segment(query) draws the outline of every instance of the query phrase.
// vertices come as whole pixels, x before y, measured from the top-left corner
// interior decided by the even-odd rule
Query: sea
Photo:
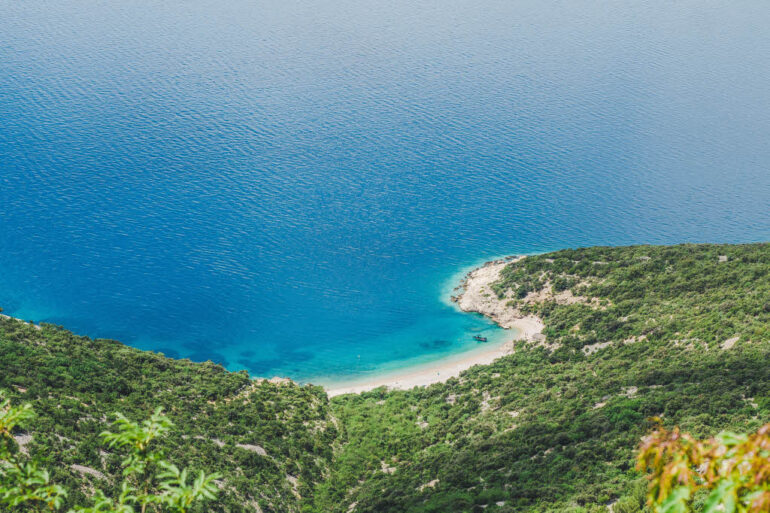
[[[448,299],[466,271],[492,258],[592,245],[767,241],[770,237],[770,12],[767,0],[705,1],[473,0],[212,0],[111,2],[0,0],[0,305],[6,314],[195,361],[211,361],[261,377],[286,376],[302,382],[331,383],[424,363],[478,348],[477,333],[497,344],[510,335],[478,315],[460,313]]]

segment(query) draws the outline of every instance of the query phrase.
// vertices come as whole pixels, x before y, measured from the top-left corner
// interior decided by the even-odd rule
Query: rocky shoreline
[[[500,273],[506,265],[522,260],[525,256],[513,256],[487,262],[479,268],[473,270],[467,274],[457,289],[459,293],[451,298],[461,311],[479,313],[491,319],[501,327],[507,329],[514,329],[518,332],[514,340],[527,340],[541,343],[546,340],[542,332],[544,326],[542,320],[534,315],[524,315],[515,308],[508,305],[509,298],[505,297],[500,299],[490,286],[500,279]]]

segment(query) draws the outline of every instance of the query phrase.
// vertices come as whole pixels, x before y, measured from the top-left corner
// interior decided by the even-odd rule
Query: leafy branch
[[[163,451],[157,447],[159,441],[174,425],[159,408],[148,419],[141,422],[133,422],[121,414],[116,414],[117,419],[113,424],[114,431],[105,431],[101,435],[107,447],[128,451],[122,462],[124,479],[120,484],[120,492],[114,497],[109,497],[101,490],[97,490],[92,498],[92,505],[72,508],[69,513],[186,513],[198,502],[216,499],[218,488],[215,481],[222,476],[216,473],[208,474],[201,471],[195,479],[190,480],[188,469],[181,469],[166,460]],[[59,510],[67,494],[63,487],[52,483],[48,471],[39,467],[36,461],[21,454],[13,434],[14,430],[34,417],[31,405],[14,406],[0,395],[0,503],[11,509],[40,512]]]
[[[698,440],[676,428],[670,431],[662,427],[658,418],[659,425],[651,434],[644,438],[638,453],[637,468],[641,471],[649,473],[648,501],[655,511],[661,513],[686,513],[692,511],[694,498],[697,492],[707,493],[702,513],[751,513],[770,512],[770,424],[765,425],[755,433],[747,435],[724,432],[711,439]]]

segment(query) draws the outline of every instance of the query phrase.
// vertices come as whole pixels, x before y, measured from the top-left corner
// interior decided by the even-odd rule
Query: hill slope
[[[120,455],[105,452],[98,436],[117,410],[134,419],[144,419],[156,406],[163,406],[176,427],[166,448],[172,461],[178,464],[223,473],[225,485],[217,505],[207,504],[205,511],[265,511],[284,512],[299,511],[301,497],[311,495],[316,484],[327,470],[331,457],[330,443],[336,438],[336,430],[329,420],[328,399],[320,387],[250,380],[246,373],[232,373],[215,364],[173,360],[158,354],[140,351],[110,340],[91,340],[53,326],[35,327],[14,319],[0,318],[0,390],[6,390],[15,402],[27,401],[33,403],[37,416],[26,450],[42,457],[53,473],[54,480],[69,485],[71,503],[83,503],[77,484],[86,479],[107,490],[119,472]],[[108,479],[100,479],[93,471],[101,473]]]
[[[754,430],[770,419],[770,244],[752,244],[578,249],[529,257],[507,265],[492,288],[506,307],[543,319],[545,344],[518,343],[515,353],[488,366],[475,367],[449,382],[411,391],[377,391],[328,399],[319,387],[250,381],[245,373],[229,373],[217,365],[172,360],[107,341],[93,341],[47,325],[40,330],[15,320],[0,320],[0,389],[8,389],[17,401],[32,401],[40,415],[27,448],[48,457],[59,478],[75,483],[74,463],[110,474],[116,470],[115,456],[101,453],[96,439],[102,417],[117,410],[138,418],[157,404],[165,406],[179,427],[170,457],[179,463],[223,472],[226,491],[214,511],[273,511],[364,512],[529,511],[606,511],[606,505],[624,496],[622,512],[641,511],[632,457],[650,415],[662,416],[667,424],[678,424],[699,436],[725,429]]]
[[[710,434],[724,428],[750,431],[770,419],[770,245],[732,246],[692,245],[669,247],[591,248],[528,257],[505,267],[493,289],[511,307],[543,318],[548,348],[519,344],[516,353],[485,367],[477,367],[444,384],[403,392],[376,392],[333,399],[333,411],[343,421],[342,448],[337,454],[332,474],[316,496],[317,510],[369,512],[436,511],[545,511],[593,509],[598,511],[633,488],[633,451],[647,426],[645,419],[656,414],[697,434]],[[553,291],[569,290],[578,301],[555,301]]]

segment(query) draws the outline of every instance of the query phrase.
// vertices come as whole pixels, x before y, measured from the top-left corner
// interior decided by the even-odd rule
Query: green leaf
[[[717,487],[712,490],[707,499],[704,506],[703,513],[733,513],[735,510],[735,485],[732,481],[724,480]]]
[[[689,488],[682,486],[674,489],[659,506],[657,510],[658,513],[686,513],[688,509],[687,503],[690,499],[691,494]]]
[[[729,447],[733,446],[738,445],[747,441],[747,436],[742,434],[737,434],[729,431],[725,431],[718,434],[716,438],[719,442]]]

